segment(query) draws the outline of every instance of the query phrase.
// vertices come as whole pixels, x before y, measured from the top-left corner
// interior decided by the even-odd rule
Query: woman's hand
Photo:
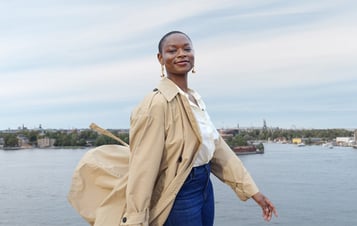
[[[274,214],[276,218],[278,215],[275,207],[271,201],[261,193],[259,192],[252,196],[252,197],[258,205],[262,208],[264,220],[269,221],[271,220],[273,214]]]

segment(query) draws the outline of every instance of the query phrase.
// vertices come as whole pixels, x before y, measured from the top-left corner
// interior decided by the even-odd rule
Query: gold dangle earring
[[[191,72],[194,74],[196,73],[196,71],[194,67],[193,67]]]
[[[161,65],[161,77],[165,77],[164,70],[164,65]]]

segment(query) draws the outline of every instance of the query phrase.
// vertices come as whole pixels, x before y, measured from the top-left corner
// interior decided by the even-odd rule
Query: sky
[[[292,129],[299,128],[310,129],[357,128],[357,0],[301,0],[297,1],[275,0],[182,0],[178,1],[70,0],[22,0],[2,1],[0,8],[0,129],[16,129],[23,126],[32,129],[40,127],[62,129],[87,128],[92,121],[105,128],[130,128],[130,112],[160,81],[161,67],[156,58],[158,41],[166,33],[173,30],[179,30],[188,34],[191,38],[195,52],[195,68],[198,73],[189,75],[189,86],[199,92],[207,106],[208,113],[217,128],[262,127],[264,119],[268,127]]]

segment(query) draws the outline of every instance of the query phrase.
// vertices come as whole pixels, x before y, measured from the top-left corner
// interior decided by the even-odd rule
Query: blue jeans
[[[212,184],[210,178],[210,166],[211,165],[207,164],[199,167],[194,167],[177,195],[173,206],[164,226],[213,226],[214,218],[214,197]]]

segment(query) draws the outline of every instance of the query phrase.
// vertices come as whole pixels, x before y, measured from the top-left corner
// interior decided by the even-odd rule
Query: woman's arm
[[[161,160],[164,148],[165,137],[164,122],[164,112],[160,103],[157,104],[149,102],[152,103],[148,106],[142,104],[137,110],[133,112],[131,120],[130,137],[130,148],[131,152],[129,166],[129,173],[126,194],[126,210],[122,219],[121,225],[148,225],[149,217],[149,210],[152,193],[159,172]]]
[[[249,198],[253,198],[256,202],[263,210],[263,217],[266,221],[270,221],[273,214],[277,217],[277,212],[272,202],[259,191],[255,183],[241,161],[225,142],[222,137],[218,137],[220,138],[216,144],[216,150],[214,156],[212,160],[212,172],[222,181],[230,186],[240,198],[243,202]]]
[[[272,217],[273,213],[277,218],[278,214],[275,207],[271,201],[261,193],[259,192],[252,196],[252,197],[256,202],[262,209],[263,214],[262,214],[264,219],[267,221],[270,221]]]
[[[230,148],[220,135],[216,143],[216,149],[213,157],[211,161],[212,173],[217,177],[223,182],[229,185],[234,191],[240,199],[244,201],[250,198],[259,191],[255,183],[241,161],[237,156]]]

